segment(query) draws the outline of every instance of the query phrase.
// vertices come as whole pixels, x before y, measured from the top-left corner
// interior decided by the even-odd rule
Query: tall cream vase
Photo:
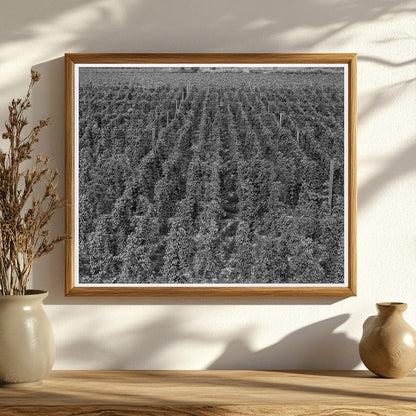
[[[42,302],[48,295],[47,291],[33,290],[27,290],[25,295],[6,295],[0,296],[0,387],[11,387],[30,386],[38,384],[47,376],[53,365],[55,357],[55,344],[51,324],[43,308]]]

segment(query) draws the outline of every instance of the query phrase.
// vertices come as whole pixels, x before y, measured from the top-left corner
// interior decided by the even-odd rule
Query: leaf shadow
[[[342,314],[308,325],[293,332],[271,346],[255,351],[250,348],[246,338],[236,338],[228,342],[222,355],[212,362],[206,369],[251,369],[262,370],[266,369],[287,370],[301,369],[306,370],[319,369],[323,370],[328,369],[334,370],[338,369],[353,368],[361,362],[358,353],[358,343],[342,332],[335,332],[336,328],[345,323],[351,315]]]

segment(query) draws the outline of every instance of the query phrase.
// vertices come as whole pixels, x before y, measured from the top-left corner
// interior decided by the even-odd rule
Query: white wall
[[[301,298],[247,299],[174,298],[170,299],[64,298],[64,252],[63,245],[35,265],[33,286],[50,291],[45,307],[54,327],[57,346],[56,369],[118,368],[123,369],[288,368],[296,369],[319,368],[348,369],[361,367],[357,349],[363,319],[374,312],[376,301],[404,301],[410,304],[405,318],[416,327],[416,106],[415,102],[416,66],[416,11],[414,1],[368,0],[343,1],[329,0],[216,0],[212,1],[170,0],[39,0],[35,2],[16,0],[2,3],[0,17],[0,120],[5,120],[8,100],[24,94],[31,66],[42,73],[42,80],[36,87],[33,99],[33,119],[52,117],[53,125],[43,131],[39,151],[50,155],[60,171],[64,172],[64,76],[63,53],[68,52],[358,52],[358,62],[358,297],[346,299]],[[53,221],[54,232],[64,233],[64,217],[61,211]]]

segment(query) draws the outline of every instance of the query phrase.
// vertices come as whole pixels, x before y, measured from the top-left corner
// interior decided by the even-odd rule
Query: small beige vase
[[[405,376],[413,370],[416,366],[416,332],[403,318],[403,313],[407,308],[407,304],[403,303],[377,303],[378,315],[369,317],[364,323],[363,328],[363,335],[359,345],[359,351],[361,359],[368,369],[377,375],[389,378],[400,378]]]
[[[42,301],[47,297],[48,293],[44,291],[34,290],[28,290],[25,295],[5,296],[0,296],[0,387],[28,386],[40,384],[41,380],[47,376],[53,365],[55,357],[55,346],[51,324],[43,308]]]

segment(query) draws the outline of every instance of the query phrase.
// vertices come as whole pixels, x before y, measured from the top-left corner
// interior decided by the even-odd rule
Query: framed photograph
[[[66,54],[66,233],[72,238],[66,242],[66,294],[85,296],[352,296],[356,294],[356,54]]]

